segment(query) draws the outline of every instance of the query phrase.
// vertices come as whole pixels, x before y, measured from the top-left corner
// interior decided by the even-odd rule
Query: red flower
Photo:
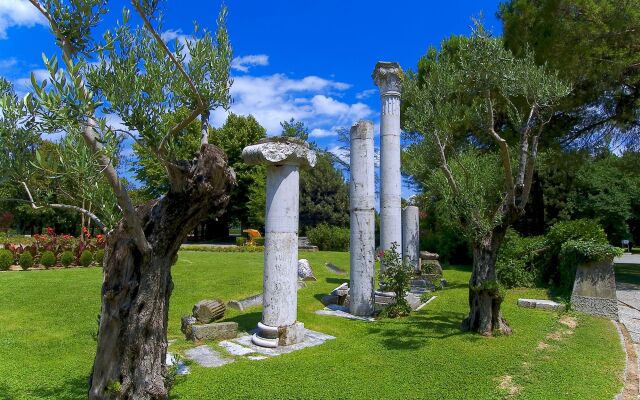
[[[84,235],[86,238],[90,238],[91,235],[90,234],[88,230],[84,225],[82,228],[82,231]]]
[[[49,227],[46,228],[48,234],[50,235],[54,235],[55,233],[53,228]]]

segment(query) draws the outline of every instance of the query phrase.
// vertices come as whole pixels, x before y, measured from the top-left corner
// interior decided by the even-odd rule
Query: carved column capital
[[[373,80],[378,87],[382,96],[393,95],[399,96],[401,94],[402,86],[402,82],[404,75],[400,65],[396,62],[389,62],[379,61],[376,65],[372,75]]]

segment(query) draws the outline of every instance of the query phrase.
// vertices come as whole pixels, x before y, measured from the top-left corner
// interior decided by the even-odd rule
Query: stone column
[[[381,160],[380,169],[381,181],[380,204],[380,247],[383,251],[389,249],[392,243],[397,243],[397,252],[402,253],[401,200],[400,144],[400,98],[403,73],[398,63],[381,61],[376,64],[372,77],[380,90],[382,111],[381,122]]]
[[[359,316],[369,316],[374,312],[375,238],[375,220],[374,209],[375,193],[373,123],[369,121],[360,121],[352,126],[350,133],[350,292],[350,313]]]
[[[298,246],[299,196],[299,167],[314,167],[316,160],[316,153],[310,150],[306,143],[286,138],[270,138],[244,148],[242,155],[245,162],[250,165],[266,164],[266,184],[265,245],[264,256],[263,305],[262,321],[258,325],[258,332],[252,338],[254,344],[265,347],[276,347],[280,345],[289,345],[300,342],[304,339],[304,325],[297,321],[297,280]]]
[[[405,260],[412,265],[414,272],[420,272],[419,243],[419,208],[415,206],[406,206],[402,212],[402,232],[403,254]]]

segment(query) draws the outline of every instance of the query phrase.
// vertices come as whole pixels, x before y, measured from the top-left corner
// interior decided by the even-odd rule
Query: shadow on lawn
[[[76,377],[67,380],[55,387],[40,388],[32,389],[31,393],[34,397],[41,398],[47,398],[60,400],[87,398],[88,386],[89,377]],[[0,394],[0,399],[4,399],[3,398]]]
[[[339,285],[346,282],[349,282],[349,279],[345,278],[335,278],[329,277],[324,280],[328,283],[338,284]]]
[[[238,323],[239,331],[244,331],[248,332],[256,328],[257,324],[261,319],[262,313],[260,312],[252,312],[238,315],[231,318],[227,319],[227,321],[233,321]]]
[[[368,329],[369,333],[380,336],[382,344],[389,349],[398,350],[414,350],[428,345],[430,340],[435,339],[445,339],[449,337],[461,335],[468,335],[469,340],[475,341],[479,339],[475,335],[464,332],[460,330],[460,324],[467,314],[451,312],[445,313],[439,313],[427,315],[413,316],[397,320],[387,319],[379,321],[375,325]]]

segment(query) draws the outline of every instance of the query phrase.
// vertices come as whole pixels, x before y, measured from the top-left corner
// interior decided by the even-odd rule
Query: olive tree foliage
[[[619,145],[637,148],[640,144],[640,28],[640,3],[636,0],[505,0],[500,3],[499,16],[503,23],[505,46],[519,56],[530,50],[534,50],[536,62],[557,71],[562,79],[573,84],[572,94],[563,99],[556,114],[549,125],[550,137],[560,139],[560,144],[567,146],[609,147]]]
[[[225,26],[226,8],[222,7],[214,33],[195,25],[192,41],[164,43],[158,30],[161,25],[159,3],[154,0],[131,0],[132,9],[143,26],[133,27],[130,9],[125,8],[117,25],[105,31],[101,38],[94,38],[92,31],[108,11],[106,0],[29,0],[47,20],[62,54],[42,57],[50,76],[40,83],[32,76],[33,92],[25,97],[24,102],[38,132],[64,132],[85,144],[114,196],[123,217],[107,236],[97,350],[90,382],[89,399],[115,398],[167,399],[169,390],[165,382],[168,314],[169,299],[173,288],[171,272],[180,245],[188,233],[207,215],[224,210],[235,179],[223,151],[208,142],[209,112],[217,107],[229,108],[230,68],[232,52]],[[164,196],[135,207],[124,180],[117,174],[118,150],[126,137],[135,142],[139,150],[157,158],[163,164],[170,186]],[[190,123],[200,120],[200,151],[190,160],[181,159],[175,142]],[[176,123],[169,126],[164,122],[186,110]],[[111,125],[113,115],[122,121],[122,128]]]
[[[36,121],[23,102],[15,93],[10,83],[2,79],[0,93],[0,142],[3,153],[0,163],[1,179],[0,185],[5,189],[1,198],[4,202],[21,202],[29,204],[33,210],[44,208],[65,209],[80,212],[82,216],[82,226],[90,225],[91,220],[103,231],[114,225],[120,216],[113,196],[97,166],[95,157],[83,142],[79,142],[75,135],[67,135],[57,144],[51,144],[43,154],[39,149],[45,144],[38,133]]]
[[[502,292],[496,279],[495,256],[509,225],[522,215],[529,196],[540,139],[559,99],[569,93],[570,88],[544,67],[536,66],[531,53],[517,59],[504,47],[500,38],[491,37],[479,24],[471,37],[453,37],[443,42],[441,51],[431,49],[420,61],[418,73],[409,72],[403,88],[403,127],[412,142],[405,152],[405,171],[439,201],[451,220],[462,228],[472,244],[474,258],[469,297],[470,313],[462,327],[489,336],[495,331],[509,333],[510,329],[501,316]]]

